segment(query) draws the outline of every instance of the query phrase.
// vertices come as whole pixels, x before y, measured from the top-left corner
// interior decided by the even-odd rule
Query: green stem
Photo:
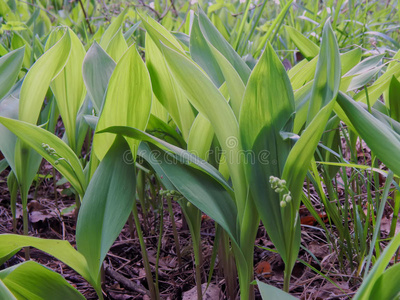
[[[289,271],[285,270],[284,273],[284,284],[283,289],[285,292],[289,292],[290,282],[291,275],[291,271]]]
[[[142,254],[143,262],[146,273],[146,277],[148,284],[151,297],[151,299],[157,299],[159,298],[156,292],[156,291],[153,280],[150,266],[149,261],[147,254],[145,242],[143,237],[143,233],[141,229],[141,226],[138,214],[137,206],[136,205],[136,200],[135,202],[132,209],[132,215],[133,215],[140,244]]]
[[[26,236],[28,236],[29,232],[28,227],[28,213],[26,204],[24,208],[23,206],[23,234]],[[25,260],[30,260],[30,251],[29,247],[25,247],[24,249],[25,253]]]
[[[168,211],[169,213],[172,226],[173,233],[176,250],[178,261],[178,263],[179,269],[182,265],[182,261],[178,234],[174,217],[171,200],[170,197],[167,197]]]

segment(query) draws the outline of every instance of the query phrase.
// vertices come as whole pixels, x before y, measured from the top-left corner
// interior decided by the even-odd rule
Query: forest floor
[[[337,256],[328,243],[324,234],[314,218],[309,216],[305,208],[301,208],[302,232],[302,247],[299,258],[321,272],[319,274],[301,262],[297,262],[294,268],[290,290],[291,294],[301,299],[350,299],[361,282],[354,274],[344,274],[339,269]],[[161,236],[161,247],[158,270],[159,290],[162,299],[195,299],[195,269],[191,238],[178,204],[173,202],[173,211],[178,233],[181,260],[179,264],[173,233],[171,220],[165,203],[163,218],[163,231],[160,236],[160,218],[150,210],[145,219],[141,215],[148,255],[154,276],[159,238]],[[39,180],[30,192],[28,205],[29,213],[29,235],[42,238],[67,240],[75,247],[75,230],[76,218],[73,211],[68,212],[68,207],[74,204],[74,198],[68,194],[68,184],[54,187],[54,181],[52,177],[52,167],[46,162],[41,165]],[[104,262],[105,277],[103,290],[107,299],[148,299],[146,278],[138,239],[135,230],[127,223],[111,248]],[[283,263],[278,254],[263,248],[274,249],[264,229],[260,224],[254,250],[255,278],[280,288],[283,286]],[[82,293],[88,299],[96,299],[96,293],[87,282],[74,271],[59,261],[38,250],[30,248],[31,258],[59,273]],[[213,250],[215,227],[213,221],[203,214],[201,231],[203,262],[203,283],[207,282]],[[0,174],[0,233],[13,233],[13,224],[10,203],[10,197],[6,182],[8,171],[6,170]],[[206,299],[224,299],[225,281],[222,268],[217,257]],[[22,250],[4,264],[1,269],[24,261],[24,250]],[[22,206],[17,202],[17,217],[16,232],[22,235]],[[261,298],[256,287],[256,299]],[[58,173],[56,179],[61,179]],[[316,258],[320,263],[316,263]]]

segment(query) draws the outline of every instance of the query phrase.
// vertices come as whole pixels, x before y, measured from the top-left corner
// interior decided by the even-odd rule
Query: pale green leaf
[[[11,234],[2,234],[0,237],[0,257],[6,256],[11,253],[24,247],[34,247],[53,256],[73,269],[77,272],[89,282],[93,284],[94,282],[89,272],[87,261],[82,254],[72,247],[68,241],[49,239],[43,239],[34,237]]]
[[[12,51],[5,55],[0,58],[0,99],[2,99],[10,90],[14,84],[16,80],[21,69],[25,51],[24,48],[22,48]]]
[[[126,9],[120,13],[119,16],[114,19],[102,36],[99,44],[103,49],[107,49],[108,46],[110,42],[120,28],[123,22],[128,9]]]
[[[84,193],[86,185],[86,180],[80,163],[78,158],[75,154],[63,141],[53,134],[48,131],[34,125],[21,121],[0,117],[0,122],[11,131],[25,143],[52,164],[71,184],[82,197]],[[56,154],[52,154],[48,153],[42,144],[46,144],[55,150]]]
[[[71,39],[69,30],[65,30],[63,37],[53,46],[40,57],[31,68],[27,74],[22,85],[20,96],[19,117],[20,120],[34,124],[37,122],[42,106],[43,102],[51,81],[61,72],[68,60],[71,48]]]
[[[111,40],[106,49],[106,51],[115,62],[118,62],[119,60],[128,48],[128,46],[122,32],[122,29],[119,29],[118,31]]]
[[[80,40],[72,30],[68,29],[71,41],[71,51],[67,62],[64,68],[51,84],[51,88],[56,99],[58,108],[59,108],[65,129],[69,146],[76,152],[80,151],[76,147],[76,121],[78,112],[83,103],[86,94],[86,90],[83,79],[82,72],[82,65],[86,52]]]
[[[143,130],[145,129],[149,118],[152,99],[152,94],[150,78],[146,67],[134,45],[132,45],[118,62],[110,79],[107,91],[105,102],[97,126],[98,131],[111,126],[131,126]],[[96,156],[101,160],[112,144],[114,140],[115,136],[108,134],[94,135],[93,145]],[[136,156],[138,141],[132,140],[127,140],[130,146],[134,157]]]
[[[0,272],[0,278],[3,283],[15,297],[1,299],[15,299],[50,300],[63,298],[72,300],[79,299],[85,299],[85,297],[81,294],[64,279],[60,274],[56,273],[45,267],[33,261],[28,261],[1,271]]]
[[[319,55],[319,47],[313,42],[308,38],[303,35],[303,34],[293,27],[289,26],[285,26],[286,31],[288,32],[289,36],[304,57],[310,60]]]

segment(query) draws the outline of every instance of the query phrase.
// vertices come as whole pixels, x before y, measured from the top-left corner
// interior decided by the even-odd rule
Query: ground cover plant
[[[399,188],[400,119],[399,8],[396,1],[198,1],[30,1],[0,0],[0,212],[0,299],[134,299],[138,298],[317,299],[395,299],[400,296],[398,259],[400,242],[398,213],[400,208]]]

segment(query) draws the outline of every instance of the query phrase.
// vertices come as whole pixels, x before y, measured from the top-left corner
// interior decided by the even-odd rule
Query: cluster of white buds
[[[280,193],[285,191],[286,193],[283,195],[282,200],[280,203],[280,205],[282,208],[286,207],[287,203],[288,203],[292,200],[291,193],[288,189],[286,185],[286,181],[277,177],[273,176],[270,176],[269,183],[270,181],[271,188],[275,190],[276,193]]]
[[[57,158],[54,162],[55,165],[58,165],[61,160],[65,160],[65,159],[59,156],[54,148],[51,148],[48,144],[42,143],[42,146],[47,153],[51,156],[53,156]]]
[[[42,146],[48,154],[52,156],[56,155],[56,152],[54,148],[51,148],[48,144],[42,143]]]
[[[180,192],[175,190],[160,190],[159,194],[162,195],[164,195],[168,197],[180,197],[182,196]]]

